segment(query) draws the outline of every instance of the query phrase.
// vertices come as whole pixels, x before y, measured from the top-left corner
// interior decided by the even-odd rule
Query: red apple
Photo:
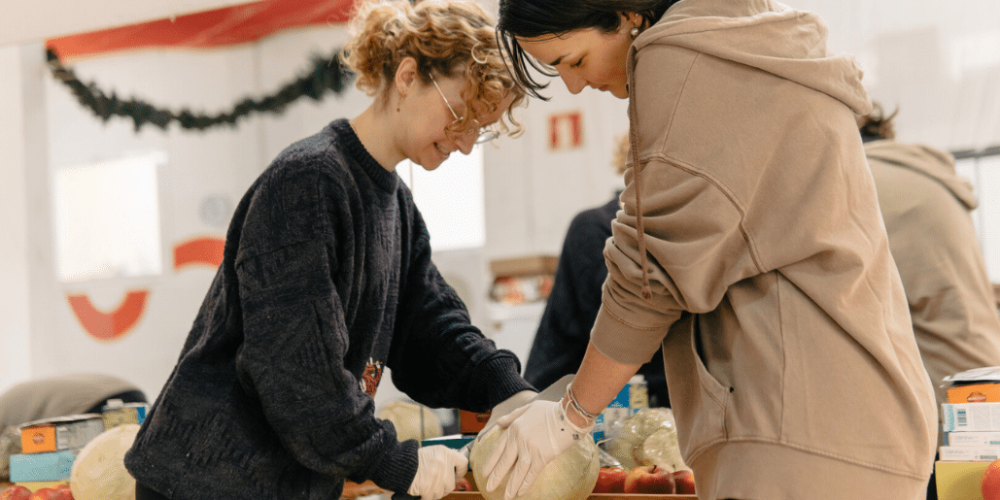
[[[0,494],[0,500],[28,500],[32,492],[26,487],[19,485],[15,485],[7,488]]]
[[[624,493],[624,486],[626,478],[628,474],[624,469],[616,467],[602,467],[599,471],[598,478],[592,493]]]
[[[70,486],[64,485],[60,485],[55,487],[56,493],[52,500],[74,500]]]
[[[985,470],[981,479],[981,492],[984,500],[1000,500],[1000,458],[990,463]]]
[[[676,494],[695,494],[695,485],[693,471],[682,469],[673,472],[672,474],[675,482]]]
[[[473,491],[470,483],[467,479],[463,477],[456,483],[455,491]]]
[[[34,491],[28,500],[56,500],[56,496],[58,493],[56,489],[47,487],[44,487]]]
[[[670,470],[654,465],[635,467],[629,472],[625,480],[624,487],[624,493],[643,493],[666,494],[673,494],[675,490],[675,485],[673,477]]]

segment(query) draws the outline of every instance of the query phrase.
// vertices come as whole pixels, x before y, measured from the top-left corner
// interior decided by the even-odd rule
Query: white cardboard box
[[[944,444],[950,446],[1000,446],[1000,432],[994,431],[960,431],[956,432],[948,432],[944,433]]]
[[[939,450],[939,461],[986,461],[991,462],[1000,458],[1000,446],[942,446]]]
[[[1000,403],[981,402],[982,403],[942,404],[942,417],[943,421],[942,432],[967,431],[1000,431]]]

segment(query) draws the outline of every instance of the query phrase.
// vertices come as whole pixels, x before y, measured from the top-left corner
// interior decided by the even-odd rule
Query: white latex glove
[[[490,417],[480,433],[484,435],[488,431],[493,427],[500,418],[519,408],[528,404],[534,398],[539,394],[532,390],[523,390],[513,395],[497,405],[491,410]]]
[[[410,496],[418,496],[425,500],[438,500],[455,490],[456,484],[466,473],[468,469],[468,459],[456,450],[442,445],[436,445],[418,448],[418,468],[415,476],[407,492]]]
[[[592,439],[588,433],[593,429],[593,423],[584,428],[578,427],[568,419],[563,408],[564,403],[538,400],[516,410],[498,420],[497,425],[508,430],[484,464],[482,475],[488,478],[485,491],[494,491],[509,471],[511,475],[504,494],[505,500],[526,494],[540,473],[550,462],[580,439]]]

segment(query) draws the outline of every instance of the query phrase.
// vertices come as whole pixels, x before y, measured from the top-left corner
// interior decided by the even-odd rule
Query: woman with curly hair
[[[335,120],[317,134],[287,147],[251,186],[236,210],[227,235],[223,261],[191,329],[176,366],[152,408],[124,462],[136,481],[137,499],[209,500],[230,499],[339,499],[346,481],[372,481],[386,491],[435,500],[449,493],[468,468],[465,456],[444,446],[421,447],[413,440],[398,442],[393,424],[375,417],[373,398],[385,367],[391,368],[394,384],[413,399],[430,407],[454,407],[481,412],[531,399],[533,388],[519,376],[520,364],[512,352],[499,350],[471,324],[466,308],[432,263],[428,232],[409,191],[394,170],[404,158],[433,171],[455,150],[468,154],[475,144],[518,129],[509,112],[525,96],[505,69],[489,18],[476,4],[456,0],[427,2],[413,6],[404,1],[361,4],[352,22],[352,38],[344,49],[344,60],[358,74],[357,85],[375,98],[368,108],[355,118]]]

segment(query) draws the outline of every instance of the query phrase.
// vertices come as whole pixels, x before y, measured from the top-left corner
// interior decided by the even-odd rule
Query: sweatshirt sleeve
[[[520,375],[520,362],[512,352],[499,349],[472,324],[467,309],[452,287],[447,284],[431,260],[431,251],[428,232],[416,207],[409,201],[404,205],[410,208],[409,224],[410,244],[408,266],[402,287],[393,344],[388,364],[392,371],[392,380],[397,387],[416,401],[431,407],[447,407],[479,412],[487,411],[517,392],[534,389]]]
[[[297,173],[290,173],[262,188],[244,226],[241,247],[248,248],[267,239],[267,251],[239,256],[236,266],[238,278],[244,338],[235,362],[241,384],[260,399],[260,405],[274,435],[297,462],[319,473],[360,482],[370,479],[384,489],[405,493],[417,470],[417,444],[414,440],[398,443],[393,425],[375,417],[373,400],[361,390],[358,381],[342,362],[350,345],[342,304],[332,280],[339,266],[329,237],[316,229],[330,223],[329,216],[317,212],[319,191],[330,184],[322,176],[304,169]]]
[[[660,157],[642,159],[642,202],[648,277],[653,297],[646,301],[641,295],[642,277],[637,241],[634,172],[631,168],[626,174],[627,188],[622,197],[626,205],[612,225],[612,237],[603,250],[610,276],[604,285],[602,303],[591,338],[596,348],[609,357],[621,363],[638,364],[648,362],[661,343],[669,328],[684,312],[701,313],[712,311],[718,307],[730,285],[760,272],[750,250],[741,210],[731,195],[708,175],[688,166],[673,164]]]

